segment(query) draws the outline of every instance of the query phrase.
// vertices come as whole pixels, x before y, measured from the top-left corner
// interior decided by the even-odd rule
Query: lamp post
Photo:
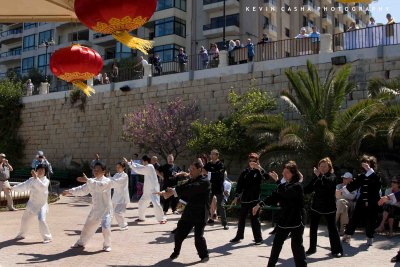
[[[49,63],[48,56],[48,50],[49,46],[51,46],[55,45],[55,43],[53,39],[54,38],[50,38],[50,40],[48,41],[44,41],[41,45],[40,43],[39,47],[45,47],[45,56],[46,60],[45,73],[45,81],[47,84],[47,75],[48,61]]]

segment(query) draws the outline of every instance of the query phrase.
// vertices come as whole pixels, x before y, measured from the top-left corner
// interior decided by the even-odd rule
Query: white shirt
[[[143,194],[152,194],[160,191],[160,187],[155,169],[153,165],[152,164],[148,164],[145,166],[140,164],[134,163],[128,163],[128,164],[135,172],[139,174],[144,175],[144,179]]]
[[[92,202],[93,206],[89,214],[89,217],[97,219],[100,219],[107,215],[112,214],[112,208],[111,191],[112,183],[110,179],[104,176],[99,179],[93,178],[89,178],[86,184],[68,190],[68,192],[75,196],[85,196],[90,193],[92,197]]]
[[[139,160],[132,160],[130,164],[128,162],[128,164],[131,169],[131,175],[133,175],[137,174],[131,167],[131,165],[134,163],[139,164],[142,162]]]
[[[46,176],[37,179],[32,177],[26,181],[22,183],[16,185],[11,189],[17,192],[31,191],[30,192],[29,200],[27,204],[26,209],[34,213],[38,213],[42,208],[48,209],[48,187],[50,183]]]
[[[130,203],[129,193],[128,186],[128,175],[124,172],[120,172],[122,173],[116,173],[111,179],[113,184],[114,192],[113,196],[112,197],[112,203],[115,204],[125,204]]]
[[[224,188],[225,189],[223,190],[228,192],[228,195],[225,195],[224,193],[224,197],[225,201],[227,201],[229,197],[232,185],[232,183],[230,181],[226,180],[224,180],[224,185],[223,183]]]

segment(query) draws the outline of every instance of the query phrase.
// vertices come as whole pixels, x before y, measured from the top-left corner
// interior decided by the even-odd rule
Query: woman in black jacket
[[[281,215],[273,242],[271,253],[268,264],[268,267],[275,266],[278,260],[281,249],[286,238],[291,234],[291,245],[295,263],[297,267],[307,266],[306,258],[303,244],[304,220],[305,211],[304,210],[304,195],[302,186],[300,183],[302,176],[297,167],[296,163],[293,161],[289,161],[285,166],[282,174],[285,180],[285,183],[279,183],[277,190],[270,196],[266,198],[263,202],[258,203],[253,209],[253,214],[258,214],[260,207],[266,204],[271,205],[279,203],[282,208]],[[278,175],[274,172],[270,172],[269,176],[276,181],[278,181]]]
[[[261,225],[259,219],[259,211],[255,214],[252,213],[252,208],[260,202],[261,184],[264,179],[268,179],[268,175],[260,165],[259,162],[259,156],[255,153],[251,153],[249,156],[249,167],[244,170],[240,175],[238,179],[236,190],[236,196],[232,203],[234,204],[240,199],[241,206],[237,234],[230,242],[239,242],[244,236],[245,222],[248,215],[250,213],[251,226],[252,228],[254,239],[256,245],[260,245],[262,242]]]
[[[377,165],[376,157],[364,155],[361,160],[362,173],[357,176],[352,182],[341,190],[348,193],[359,189],[359,196],[356,201],[356,205],[352,216],[346,229],[343,239],[344,242],[350,242],[350,239],[359,223],[363,221],[366,227],[367,245],[371,246],[373,242],[374,232],[378,215],[378,202],[380,198],[381,180],[379,176],[375,172]],[[338,195],[342,194],[339,190]]]
[[[318,165],[318,169],[314,167],[314,172],[315,176],[309,184],[304,189],[304,193],[307,194],[314,193],[312,204],[310,211],[310,246],[306,253],[308,255],[314,254],[316,252],[317,242],[317,234],[319,223],[321,216],[324,216],[326,220],[329,236],[332,256],[337,257],[341,257],[343,254],[343,250],[341,245],[340,238],[336,224],[336,198],[335,194],[336,190],[336,178],[331,160],[327,157],[320,160]]]

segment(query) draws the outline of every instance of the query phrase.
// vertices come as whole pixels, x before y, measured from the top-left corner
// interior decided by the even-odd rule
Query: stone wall
[[[332,56],[346,55],[348,62],[352,62],[352,79],[357,82],[358,88],[348,100],[344,108],[367,96],[367,80],[374,77],[399,77],[400,71],[400,46],[364,49],[292,58],[232,66],[215,69],[170,75],[95,87],[97,93],[89,98],[84,112],[72,106],[69,101],[68,92],[62,92],[26,97],[23,100],[25,107],[22,113],[23,123],[20,130],[20,134],[26,142],[24,163],[29,164],[35,155],[37,150],[42,150],[55,166],[61,167],[71,159],[79,163],[93,158],[95,153],[100,153],[107,163],[114,163],[123,156],[130,158],[134,152],[141,153],[136,148],[122,139],[122,128],[125,114],[140,110],[146,103],[160,102],[161,106],[168,100],[179,96],[187,101],[194,100],[201,106],[201,118],[215,120],[221,115],[227,115],[228,109],[227,95],[231,89],[243,93],[253,80],[258,87],[271,92],[274,96],[278,96],[282,90],[288,89],[289,84],[285,74],[285,68],[304,69],[307,58],[317,65],[320,72],[324,77],[332,66],[330,62]],[[279,111],[284,111],[288,120],[297,118],[282,102],[278,101]],[[133,89],[128,92],[123,92],[118,89],[126,84]],[[179,160],[178,163],[188,164]]]

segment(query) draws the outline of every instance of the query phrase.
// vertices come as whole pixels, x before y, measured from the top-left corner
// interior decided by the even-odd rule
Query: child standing
[[[116,169],[117,173],[111,178],[113,185],[114,189],[114,193],[112,197],[113,208],[114,210],[114,215],[122,232],[123,231],[128,229],[128,225],[124,217],[124,212],[125,214],[127,204],[130,203],[129,193],[128,186],[128,175],[124,172],[125,166],[126,166],[124,162],[117,162]]]

